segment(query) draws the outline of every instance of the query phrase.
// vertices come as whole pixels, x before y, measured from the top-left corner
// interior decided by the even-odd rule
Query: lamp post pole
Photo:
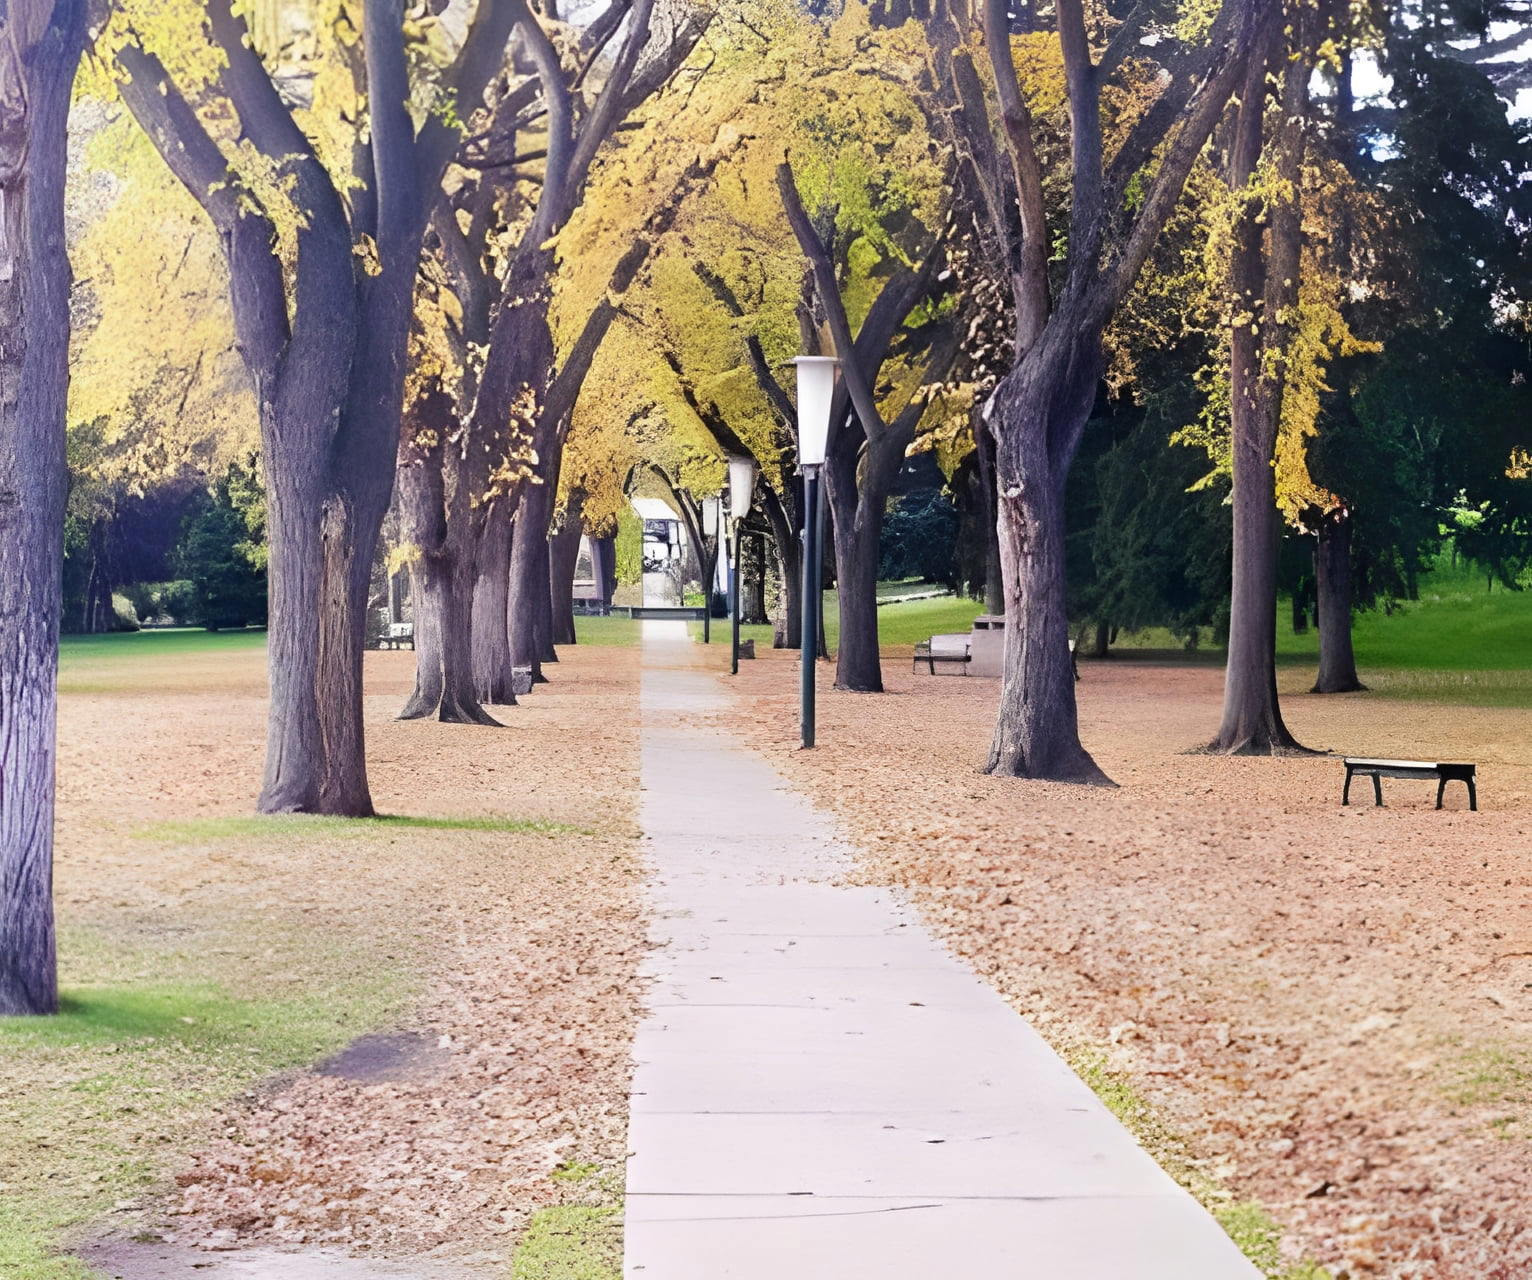
[[[801,746],[808,749],[815,746],[816,720],[816,680],[819,616],[822,600],[820,589],[818,504],[819,500],[819,465],[806,465],[802,467],[804,482],[802,552],[802,587],[800,669],[800,700]]]
[[[733,535],[733,554],[729,581],[731,602],[732,632],[731,674],[738,675],[740,651],[740,559],[739,554],[741,529],[752,502],[757,466],[752,456],[734,455],[728,459],[729,488],[729,522]],[[720,539],[724,536],[723,526],[720,526]]]
[[[820,589],[822,528],[820,506],[821,469],[827,458],[832,404],[838,364],[836,357],[801,355],[792,361],[797,371],[797,446],[799,470],[803,477],[803,508],[802,553],[803,565],[800,652],[801,747],[814,748],[816,735],[815,685],[822,598]]]
[[[715,542],[715,551],[710,571],[706,576],[707,580],[703,583],[704,607],[704,644],[711,644],[710,633],[711,613],[717,569],[716,564],[718,554],[722,554],[724,541],[721,523],[721,502],[718,497],[704,499],[701,511],[701,520],[704,543],[710,536]]]

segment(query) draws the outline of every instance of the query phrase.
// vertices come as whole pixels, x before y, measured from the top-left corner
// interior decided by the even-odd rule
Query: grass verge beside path
[[[184,926],[150,941],[148,929],[69,929],[61,937],[63,1007],[55,1019],[0,1019],[0,1091],[6,1122],[0,1132],[0,1273],[7,1280],[69,1280],[89,1274],[82,1264],[54,1253],[62,1237],[79,1224],[126,1207],[153,1188],[171,1158],[209,1121],[218,1106],[264,1078],[307,1064],[384,1022],[401,1007],[413,986],[408,971],[362,937],[323,936],[284,926],[280,912],[209,928]]]
[[[637,661],[631,652],[567,653],[564,673],[518,710],[514,729],[492,730],[392,718],[410,683],[410,654],[368,655],[368,754],[375,799],[393,814],[373,819],[251,815],[265,709],[264,633],[148,632],[66,640],[60,713],[59,820],[56,860],[63,1010],[56,1018],[0,1021],[0,1280],[83,1280],[93,1240],[142,1237],[193,1249],[213,1236],[268,1247],[323,1246],[401,1258],[475,1250],[510,1274],[515,1239],[534,1212],[554,1201],[618,1218],[612,1201],[550,1194],[549,1173],[572,1146],[607,1166],[622,1157],[621,1119],[634,978],[646,939],[636,896]],[[314,1069],[360,1037],[383,1032],[372,1052]],[[548,1274],[563,1280],[609,1280],[590,1268]]]

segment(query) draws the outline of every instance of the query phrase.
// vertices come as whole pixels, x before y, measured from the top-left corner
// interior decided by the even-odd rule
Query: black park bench
[[[1442,809],[1444,788],[1449,781],[1460,781],[1466,784],[1471,810],[1476,811],[1476,765],[1467,763],[1445,763],[1346,757],[1344,761],[1346,771],[1342,804],[1349,805],[1349,791],[1353,777],[1359,775],[1372,778],[1376,806],[1383,805],[1381,779],[1385,777],[1394,778],[1436,780],[1438,784],[1436,808]]]

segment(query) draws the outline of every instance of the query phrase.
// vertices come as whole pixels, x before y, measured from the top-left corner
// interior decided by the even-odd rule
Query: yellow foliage
[[[71,250],[77,281],[77,316],[71,354],[70,422],[88,428],[94,445],[74,458],[96,481],[136,491],[189,465],[213,475],[257,450],[260,431],[253,396],[235,344],[225,265],[217,237],[195,203],[164,168],[136,127],[119,120],[103,123],[85,146],[87,165],[71,174],[70,207],[90,214]],[[81,111],[87,121],[101,118]]]

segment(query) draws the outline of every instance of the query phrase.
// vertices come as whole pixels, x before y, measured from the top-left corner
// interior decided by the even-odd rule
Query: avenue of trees
[[[1532,564],[1528,386],[1532,138],[1514,103],[1532,80],[1532,32],[1522,0],[1475,7],[1441,0],[1037,0],[884,0],[801,6],[789,0],[618,0],[570,11],[551,0],[342,0],[10,0],[0,11],[0,673],[0,1012],[46,1012],[56,1005],[50,897],[54,682],[58,630],[114,626],[114,599],[209,626],[267,622],[271,698],[260,811],[369,815],[361,657],[379,574],[408,573],[416,627],[417,684],[401,714],[493,728],[513,724],[518,678],[556,679],[557,646],[574,642],[570,574],[585,533],[603,595],[633,555],[629,494],[663,492],[682,515],[706,569],[720,551],[702,516],[734,452],[757,460],[750,611],[771,607],[779,646],[799,643],[803,487],[796,471],[791,356],[834,353],[842,362],[826,478],[827,576],[841,604],[836,685],[880,692],[877,578],[892,568],[957,583],[1008,619],[990,772],[1106,784],[1078,733],[1069,642],[1104,651],[1115,629],[1156,626],[1228,643],[1224,714],[1205,739],[1215,752],[1298,752],[1276,697],[1275,636],[1279,596],[1320,633],[1319,693],[1357,689],[1352,612],[1411,595],[1443,538],[1507,588]]]

